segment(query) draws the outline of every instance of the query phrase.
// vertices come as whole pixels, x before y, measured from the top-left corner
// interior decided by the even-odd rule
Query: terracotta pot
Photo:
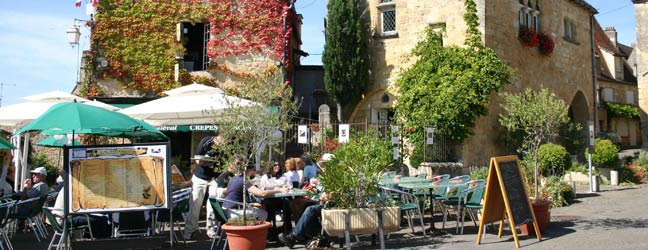
[[[552,202],[548,200],[540,200],[536,201],[531,199],[532,206],[536,220],[541,233],[543,233],[547,230],[545,230],[549,224],[550,220],[550,210]],[[522,233],[527,235],[534,234],[534,228],[532,223],[519,226]]]
[[[266,249],[266,242],[268,230],[271,224],[264,221],[257,225],[247,226],[230,225],[229,223],[222,226],[222,229],[225,230],[227,237],[229,249],[239,249],[262,250]]]

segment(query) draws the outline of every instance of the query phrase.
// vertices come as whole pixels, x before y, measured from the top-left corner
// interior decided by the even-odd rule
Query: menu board
[[[167,178],[166,145],[152,145],[154,146],[85,148],[74,148],[69,151],[69,164],[68,179],[70,183],[69,188],[69,213],[117,211],[159,208],[167,208]]]

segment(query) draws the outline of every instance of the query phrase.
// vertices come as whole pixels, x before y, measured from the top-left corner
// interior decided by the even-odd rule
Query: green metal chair
[[[221,227],[228,222],[228,217],[224,211],[221,202],[211,195],[208,199],[214,212],[214,215],[216,219],[217,224],[215,230],[217,237],[212,238],[212,243],[210,249],[214,250],[214,247],[220,244],[221,239],[225,238],[224,243],[223,250],[227,249],[227,239],[225,234]],[[217,240],[218,237],[218,242]]]
[[[445,229],[445,225],[447,221],[447,218],[450,213],[450,208],[456,207],[456,211],[457,225],[459,224],[459,216],[464,208],[466,197],[469,193],[466,191],[484,184],[486,180],[473,180],[453,186],[448,188],[446,192],[446,200],[442,201],[443,209],[443,221],[442,228]],[[457,234],[459,231],[459,227],[456,228]]]
[[[463,234],[463,231],[465,219],[465,215],[466,211],[467,211],[476,227],[477,227],[477,215],[479,211],[483,208],[482,201],[485,192],[486,182],[484,181],[476,186],[468,189],[464,190],[463,208],[461,212],[461,234]]]
[[[400,209],[406,213],[407,217],[408,224],[411,229],[413,233],[415,233],[413,220],[412,219],[412,213],[417,213],[421,224],[422,231],[424,236],[426,235],[422,212],[419,204],[418,198],[414,194],[410,193],[397,189],[384,186],[380,186],[384,193],[386,197],[393,197],[395,194],[400,196],[400,200],[399,205]]]
[[[184,214],[189,211],[189,201],[191,196],[192,188],[187,188],[179,190],[172,192],[172,205],[170,210],[158,210],[156,217],[156,225],[160,227],[160,231],[164,225],[164,224],[168,224],[171,231],[173,232],[174,240],[178,239],[176,232],[176,228],[180,230],[178,223],[184,220]],[[186,239],[183,238],[183,242],[184,242],[186,246]],[[173,218],[173,221],[170,219]]]
[[[0,205],[0,248],[4,250],[4,246],[6,245],[8,249],[13,250],[13,247],[7,232],[8,216],[11,209],[12,209],[16,202],[12,200],[7,200],[9,201],[3,202]]]

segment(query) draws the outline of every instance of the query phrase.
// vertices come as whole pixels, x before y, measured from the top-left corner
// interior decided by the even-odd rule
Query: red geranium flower
[[[539,43],[538,48],[541,54],[546,55],[551,55],[554,49],[555,45],[553,38],[549,35],[544,32],[538,32],[537,36]]]
[[[526,47],[535,47],[539,45],[538,35],[535,29],[523,27],[520,30],[520,31],[518,36],[522,44]]]

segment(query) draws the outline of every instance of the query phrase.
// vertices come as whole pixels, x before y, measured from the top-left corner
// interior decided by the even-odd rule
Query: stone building
[[[519,92],[528,87],[536,90],[542,87],[549,88],[569,105],[570,118],[587,128],[588,122],[593,122],[594,95],[592,61],[591,20],[597,11],[584,0],[475,0],[483,43],[494,50],[503,61],[515,70],[515,75],[511,80],[512,84],[504,86],[500,91]],[[350,117],[349,122],[371,121],[376,122],[388,119],[392,112],[394,98],[387,88],[397,80],[399,70],[406,68],[405,57],[419,40],[425,27],[430,26],[443,31],[444,44],[461,46],[464,41],[467,26],[463,18],[465,11],[464,0],[441,0],[419,1],[395,0],[368,0],[371,23],[371,40],[370,47],[372,61],[370,89],[363,100],[358,103]],[[473,136],[464,141],[462,147],[457,151],[458,159],[466,165],[487,163],[490,157],[509,153],[498,142],[504,131],[498,121],[501,100],[497,94],[492,94],[488,115],[477,119]],[[555,49],[550,56],[539,53],[538,49],[523,46],[518,38],[518,32],[524,26],[548,33],[555,42]]]
[[[599,105],[597,105],[598,123],[599,127],[602,131],[601,136],[615,140],[619,138],[623,147],[629,147],[633,148],[641,145],[640,126],[639,117],[629,117],[621,112],[615,111],[621,108],[632,109],[637,109],[637,80],[634,74],[634,62],[628,60],[634,49],[629,46],[622,44],[617,41],[617,30],[613,27],[607,27],[603,30],[596,20],[594,26],[595,60],[597,68],[597,83],[598,99]],[[619,136],[613,136],[613,133]]]
[[[636,73],[638,86],[639,100],[639,104],[641,116],[642,146],[644,149],[648,148],[648,67],[648,0],[633,0],[635,10],[637,43],[634,50],[633,55],[636,61]]]

